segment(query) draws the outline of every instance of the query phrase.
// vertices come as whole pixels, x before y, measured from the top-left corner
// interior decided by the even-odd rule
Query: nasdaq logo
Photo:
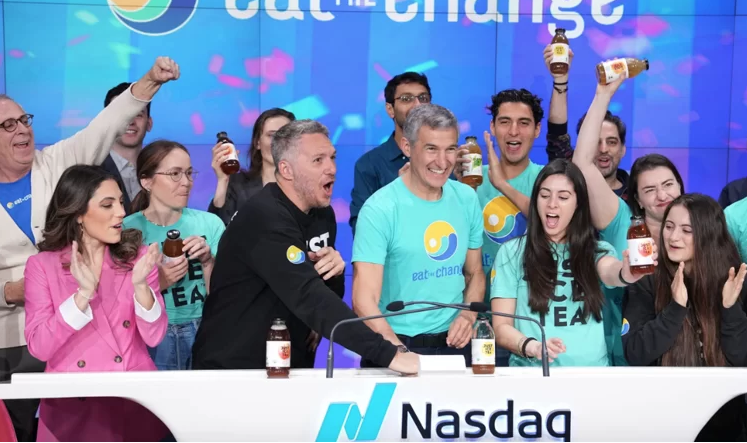
[[[340,434],[343,428],[349,441],[372,441],[377,439],[396,387],[396,383],[377,383],[370,398],[365,414],[362,414],[356,402],[348,402],[330,403],[317,436],[316,442],[334,442],[338,440]]]

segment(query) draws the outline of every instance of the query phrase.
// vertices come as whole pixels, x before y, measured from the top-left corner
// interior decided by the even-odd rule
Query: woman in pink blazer
[[[121,224],[125,215],[122,192],[113,178],[100,167],[76,165],[64,172],[55,190],[47,211],[43,241],[38,244],[40,253],[29,258],[25,269],[26,317],[25,335],[30,353],[46,363],[46,372],[87,372],[156,370],[146,347],[158,345],[164,337],[168,323],[163,300],[159,290],[158,271],[155,264],[159,257],[157,244],[143,247],[140,230],[122,230]],[[41,399],[38,441],[160,441],[167,433],[165,426],[145,408],[128,400],[116,398]]]

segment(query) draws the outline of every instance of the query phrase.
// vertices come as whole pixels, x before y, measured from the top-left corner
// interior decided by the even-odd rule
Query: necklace
[[[159,227],[167,227],[167,225],[160,224],[156,222],[155,222],[146,216],[144,210],[141,212],[144,218],[149,222]]]

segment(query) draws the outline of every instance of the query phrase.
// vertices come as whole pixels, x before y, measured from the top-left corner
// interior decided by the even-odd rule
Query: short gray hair
[[[292,121],[282,127],[273,135],[271,143],[271,150],[273,161],[277,167],[281,160],[287,160],[290,156],[291,148],[295,148],[298,141],[303,135],[310,134],[322,134],[329,138],[329,131],[324,125],[316,121],[308,119]]]
[[[403,129],[404,136],[413,147],[416,144],[420,128],[424,126],[434,129],[455,129],[458,137],[459,131],[457,119],[451,111],[444,107],[431,103],[426,104],[422,104],[409,111]]]

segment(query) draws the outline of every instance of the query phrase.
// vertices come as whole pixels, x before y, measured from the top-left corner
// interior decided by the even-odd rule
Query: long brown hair
[[[295,114],[280,108],[271,108],[260,114],[253,127],[250,148],[247,157],[249,164],[249,168],[244,172],[249,180],[261,176],[263,162],[261,150],[259,148],[259,142],[264,130],[264,126],[268,119],[279,117],[284,117],[292,121],[296,120]]]
[[[38,245],[39,251],[59,251],[71,245],[73,241],[78,241],[79,251],[82,253],[82,230],[77,220],[87,212],[89,203],[96,191],[105,180],[113,180],[116,184],[116,179],[101,167],[88,165],[73,165],[63,172],[51,198],[46,214],[44,233],[44,238]],[[133,260],[137,257],[138,251],[142,243],[142,233],[135,229],[126,229],[122,231],[120,242],[109,246],[110,253],[115,263],[124,269],[131,269]],[[63,267],[70,264],[63,262]]]
[[[718,203],[710,197],[702,194],[682,194],[671,203],[664,213],[664,223],[659,239],[659,262],[654,274],[656,290],[655,305],[657,314],[672,302],[671,286],[678,264],[668,257],[663,234],[671,207],[682,206],[689,212],[693,243],[692,272],[684,278],[688,296],[688,314],[674,344],[662,357],[661,366],[726,366],[727,362],[720,346],[721,322],[722,288],[727,279],[730,266],[738,269],[741,263],[737,248],[728,232],[724,214]],[[700,357],[699,341],[702,341],[703,360]]]
[[[596,256],[601,251],[598,247],[591,219],[591,213],[587,187],[583,174],[576,165],[566,159],[555,159],[540,171],[534,184],[530,200],[528,227],[523,260],[523,270],[529,286],[529,305],[532,311],[543,315],[548,313],[550,300],[555,294],[558,272],[557,258],[562,260],[563,256],[558,257],[544,229],[537,205],[541,187],[545,180],[553,175],[563,175],[572,183],[576,194],[577,206],[566,230],[566,242],[568,250],[568,268],[572,275],[572,301],[583,302],[583,314],[585,320],[592,316],[597,322],[602,321],[602,310],[604,299],[596,268]]]
[[[178,142],[169,140],[158,140],[150,143],[142,149],[138,156],[136,168],[137,177],[141,180],[145,178],[153,178],[162,161],[169,153],[175,149],[180,149],[189,154],[187,148]],[[147,208],[150,202],[150,192],[143,188],[131,203],[131,212],[133,213],[141,211]]]

